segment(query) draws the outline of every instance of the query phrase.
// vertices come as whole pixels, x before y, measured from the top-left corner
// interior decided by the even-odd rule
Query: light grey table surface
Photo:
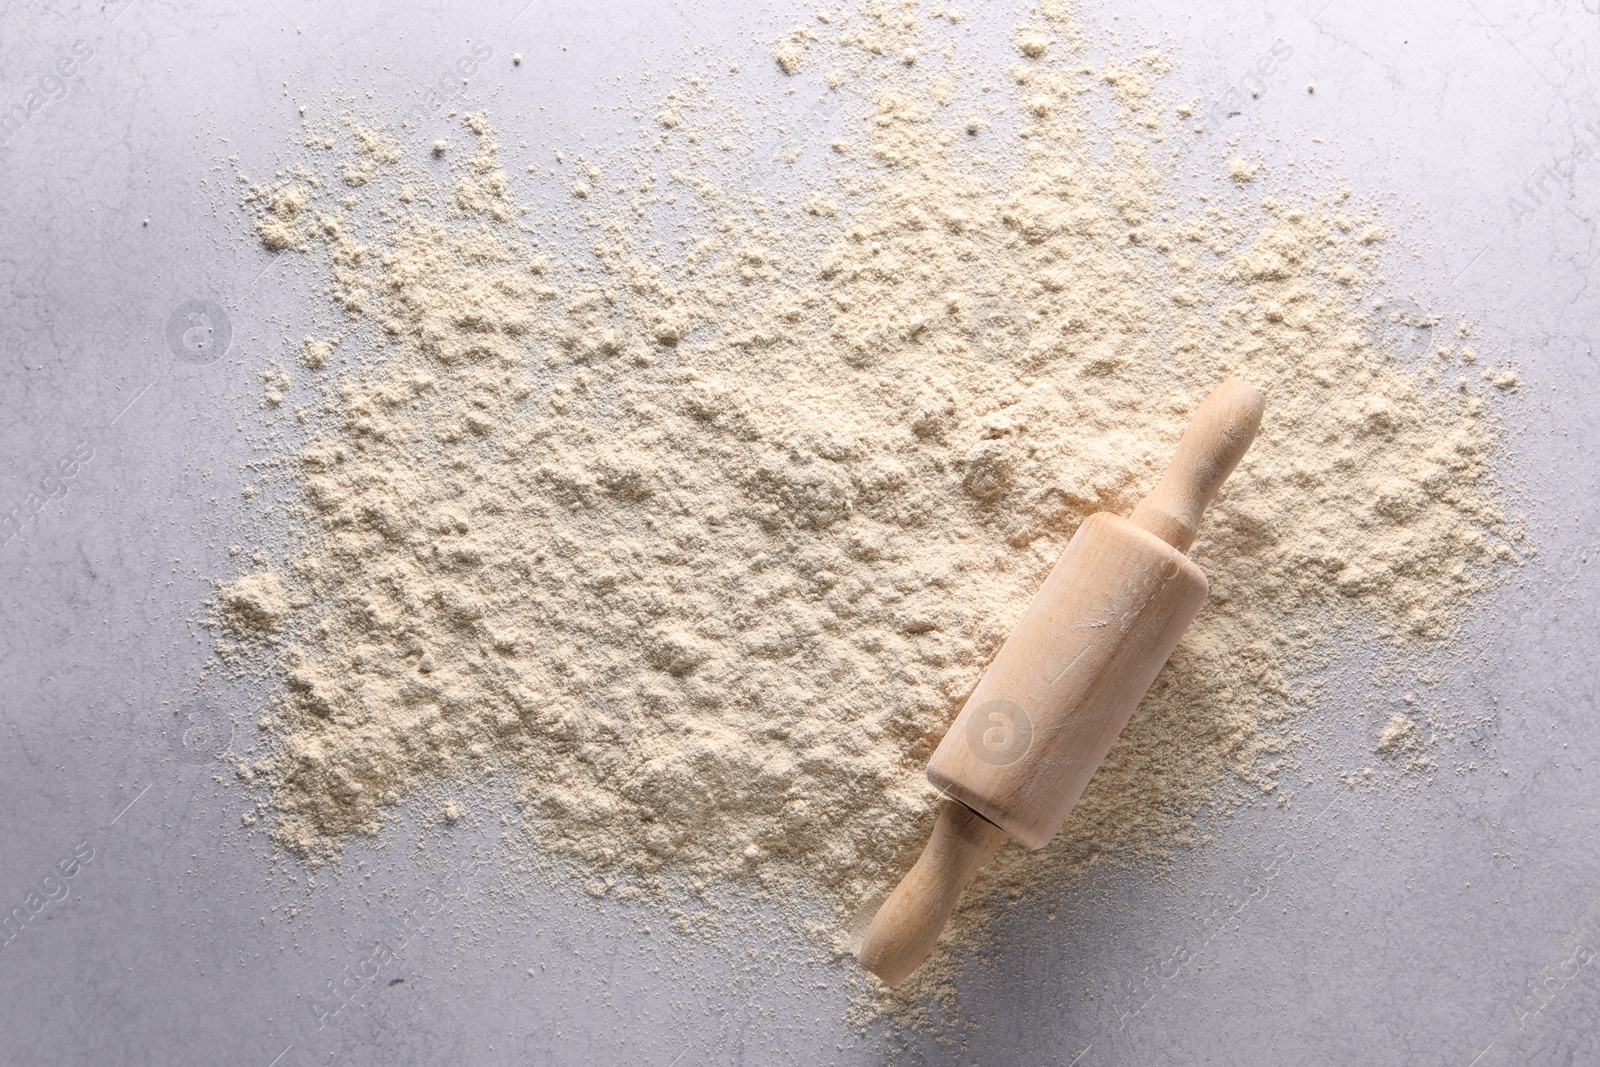
[[[434,14],[386,3],[46,4],[0,4],[0,109],[43,92],[45,106],[5,129],[0,177],[0,508],[31,511],[30,492],[49,498],[0,549],[0,909],[40,907],[0,949],[0,1064],[732,1063],[1383,1064],[1600,1063],[1600,790],[1594,641],[1600,636],[1595,445],[1600,423],[1594,266],[1600,169],[1600,17],[1589,3],[1453,0],[1407,5],[1359,0],[1125,4],[1085,15],[1131,42],[1158,40],[1206,103],[1223,101],[1276,42],[1293,54],[1206,135],[1270,160],[1325,159],[1363,194],[1391,194],[1392,222],[1418,252],[1390,263],[1394,290],[1477,322],[1484,349],[1508,353],[1524,383],[1508,406],[1511,453],[1501,472],[1538,550],[1468,623],[1463,641],[1427,661],[1443,678],[1423,699],[1461,727],[1435,751],[1441,769],[1426,785],[1382,767],[1371,746],[1401,682],[1375,687],[1372,658],[1353,646],[1337,666],[1311,731],[1321,739],[1288,777],[1294,803],[1243,812],[1169,875],[1098,873],[1053,924],[1024,899],[1000,922],[998,962],[961,971],[965,1047],[847,1024],[847,967],[806,945],[679,938],[645,905],[596,904],[559,874],[515,895],[494,819],[431,836],[424,863],[403,824],[306,890],[306,872],[240,826],[250,802],[202,728],[235,729],[248,746],[260,693],[205,667],[210,639],[196,623],[212,577],[234,572],[225,546],[253,537],[234,501],[243,464],[263,455],[249,415],[286,328],[325,311],[239,229],[238,187],[223,157],[264,178],[294,139],[296,100],[370,89],[426,132],[450,121],[423,97],[475,41],[495,54],[460,92],[530,142],[604,131],[597,114],[645,70],[667,77],[707,44],[772,78],[769,44],[803,9],[703,3],[486,3]],[[228,353],[207,363],[176,359],[167,334],[190,300],[230,325]],[[1241,909],[1226,902],[1275,855],[1270,893]],[[1023,15],[971,3],[998,41]],[[1373,785],[1341,793],[1336,772],[1377,763]],[[58,87],[48,74],[72,56],[72,77]]]

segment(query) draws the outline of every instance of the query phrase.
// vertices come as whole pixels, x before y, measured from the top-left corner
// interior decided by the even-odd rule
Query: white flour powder
[[[1046,854],[1003,853],[977,887],[1051,881],[1072,864],[1161,853],[1188,839],[1194,814],[1236,782],[1271,792],[1302,670],[1324,655],[1330,635],[1357,618],[1392,642],[1437,642],[1508,552],[1490,472],[1492,388],[1447,348],[1415,367],[1386,355],[1371,308],[1385,231],[1344,192],[1267,197],[1264,164],[1208,161],[1239,184],[1227,206],[1181,197],[1165,177],[1194,127],[1159,97],[1168,63],[1152,53],[1097,66],[1058,6],[1022,32],[1005,71],[969,71],[947,59],[955,18],[871,3],[783,40],[772,76],[817,91],[857,83],[868,110],[837,151],[833,187],[818,187],[802,212],[766,202],[717,169],[712,146],[743,135],[700,84],[666,100],[654,149],[564,162],[559,187],[581,184],[592,222],[569,247],[532,243],[486,119],[468,118],[476,152],[452,152],[453,187],[427,191],[424,144],[402,153],[369,127],[348,130],[299,177],[255,193],[261,241],[323,276],[353,335],[378,348],[367,366],[335,365],[347,347],[296,334],[285,346],[326,392],[314,437],[297,458],[300,545],[285,569],[241,577],[222,591],[223,616],[244,633],[277,634],[286,694],[270,715],[276,753],[254,767],[271,785],[278,839],[306,854],[325,854],[428,784],[496,771],[514,774],[540,846],[580,863],[598,894],[756,876],[769,887],[818,893],[845,915],[896,880],[922,841],[934,800],[922,766],[968,691],[1077,525],[1094,510],[1127,511],[1152,484],[1196,402],[1230,374],[1261,384],[1270,396],[1262,435],[1209,514],[1193,554],[1213,580],[1210,603]],[[951,87],[1004,77],[1015,133],[992,133]],[[689,242],[665,248],[648,220],[672,196],[700,211]],[[350,189],[383,208],[376,223],[357,223]]]

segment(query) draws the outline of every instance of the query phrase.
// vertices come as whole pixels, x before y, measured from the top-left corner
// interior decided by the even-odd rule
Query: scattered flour
[[[247,637],[261,637],[275,634],[282,626],[289,613],[290,605],[281,578],[271,570],[244,575],[220,587],[218,593],[222,622],[233,633]]]
[[[263,194],[267,209],[256,221],[256,230],[263,244],[271,250],[279,251],[304,247],[305,235],[301,228],[301,217],[310,199],[310,190],[301,185],[289,185]]]
[[[1377,750],[1384,755],[1395,755],[1407,749],[1415,747],[1418,742],[1419,731],[1416,723],[1403,713],[1393,713],[1380,730],[1377,739]]]
[[[325,367],[332,357],[334,346],[338,343],[338,339],[320,340],[308,335],[303,340],[301,348],[301,362],[310,369],[319,369]]]
[[[648,150],[562,164],[558,187],[584,186],[585,229],[570,243],[531,240],[486,116],[467,116],[474,154],[451,153],[452,187],[412,198],[441,164],[374,150],[347,130],[320,163],[332,175],[360,158],[364,195],[390,208],[367,222],[330,202],[311,228],[308,184],[255,192],[260,240],[274,251],[300,248],[374,358],[325,382],[326,415],[297,457],[299,543],[286,567],[222,587],[223,616],[241,632],[278,632],[286,691],[269,716],[276,751],[253,767],[271,787],[279,841],[308,856],[330,856],[347,834],[378,832],[391,808],[426,786],[500,772],[517,776],[533,836],[610,886],[657,890],[749,878],[753,887],[821,895],[844,917],[891,886],[920,847],[936,800],[922,770],[934,745],[1079,522],[1098,509],[1126,513],[1153,483],[1197,401],[1231,374],[1264,386],[1270,399],[1260,438],[1209,514],[1193,554],[1213,582],[1210,602],[1048,851],[1005,850],[982,876],[951,936],[982,918],[989,888],[1048,886],[1084,864],[1164,855],[1189,842],[1200,810],[1274,792],[1295,716],[1311,703],[1301,680],[1351,622],[1395,645],[1439,641],[1511,552],[1489,465],[1496,438],[1487,392],[1434,380],[1385,351],[1372,303],[1386,231],[1342,191],[1215,204],[1184,199],[1170,183],[1188,127],[1160,97],[1161,57],[1087,67],[1082,34],[1052,1],[1006,71],[1013,133],[989,133],[950,87],[990,76],[900,57],[940,57],[955,22],[880,3],[779,45],[777,64],[800,79],[802,48],[828,48],[875,88],[812,211],[777,210],[696,148],[740,131],[695,84],[672,94]],[[700,221],[681,245],[665,248],[650,219],[683,198]],[[308,338],[302,361],[322,367],[328,354]]]

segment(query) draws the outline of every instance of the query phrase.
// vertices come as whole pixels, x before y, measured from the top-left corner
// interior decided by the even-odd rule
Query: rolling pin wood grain
[[[1263,393],[1237,380],[1222,384],[1199,406],[1161,480],[1127,519],[1107,513],[1094,514],[1081,525],[931,757],[926,774],[945,796],[928,843],[915,865],[880,908],[865,934],[860,962],[892,987],[912,973],[927,956],[973,875],[1010,836],[1031,851],[1051,841],[1208,595],[1205,575],[1185,556],[1209,502],[1249,447],[1261,423]]]

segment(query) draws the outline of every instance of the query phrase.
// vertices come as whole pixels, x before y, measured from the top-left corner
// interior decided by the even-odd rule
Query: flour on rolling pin
[[[935,751],[927,769],[928,778],[946,797],[924,854],[883,905],[867,931],[860,954],[862,964],[892,986],[911,974],[931,950],[969,880],[1008,836],[1029,849],[1040,849],[1052,839],[1207,598],[1207,578],[1186,555],[1205,508],[1251,444],[1260,423],[1265,398],[1258,389],[1232,380],[1219,387],[1198,409],[1164,477],[1129,518],[1095,513],[1081,525]]]

